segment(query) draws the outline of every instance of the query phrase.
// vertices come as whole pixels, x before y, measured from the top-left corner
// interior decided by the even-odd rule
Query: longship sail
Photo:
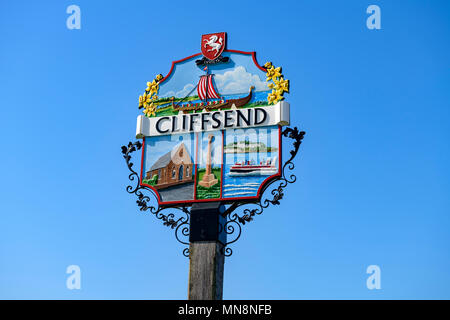
[[[200,78],[197,88],[198,95],[201,100],[214,99],[220,99],[220,95],[216,92],[212,83],[212,75],[205,75]]]
[[[177,103],[174,102],[175,97],[171,97],[173,110],[182,111],[186,113],[193,110],[201,110],[205,109],[207,110],[216,109],[220,110],[223,108],[231,108],[233,105],[237,108],[242,107],[249,103],[252,97],[252,91],[255,87],[251,86],[248,95],[244,97],[236,99],[231,99],[227,100],[219,95],[215,89],[212,82],[212,75],[207,75],[201,76],[199,81],[197,85],[197,90],[199,98],[203,102],[198,102],[194,104],[190,102],[185,104],[181,104],[185,98],[191,94],[195,90],[195,86],[192,90],[187,96]],[[219,99],[221,100],[210,101],[206,101],[209,99]]]

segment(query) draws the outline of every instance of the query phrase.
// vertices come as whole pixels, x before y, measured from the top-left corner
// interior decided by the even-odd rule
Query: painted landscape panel
[[[207,201],[228,201],[240,199],[250,199],[259,197],[261,185],[280,173],[280,131],[278,125],[265,127],[182,134],[167,136],[145,137],[141,178],[141,184],[152,188],[158,195],[160,204],[181,203],[189,203]]]
[[[181,110],[185,113],[200,112],[206,108],[207,110],[230,109],[233,104],[238,108],[247,108],[269,106],[267,98],[271,91],[266,80],[266,72],[261,70],[254,62],[252,56],[247,53],[224,52],[223,56],[229,58],[229,62],[225,64],[209,65],[206,73],[203,67],[196,65],[195,61],[199,57],[193,57],[177,63],[173,71],[167,79],[160,84],[157,99],[152,102],[155,107],[155,117],[177,115]],[[210,92],[206,97],[202,97],[199,88],[203,84],[208,84]],[[201,79],[206,76],[205,82]]]
[[[225,131],[224,140],[223,198],[253,197],[258,195],[258,191],[260,187],[266,179],[279,173],[279,162],[281,153],[279,147],[279,131],[278,126],[272,126],[268,127],[253,128]]]
[[[214,132],[203,132],[198,134],[198,152],[196,195],[196,199],[200,200],[207,199],[217,199],[221,197],[222,169],[223,135],[222,131],[216,131]]]
[[[143,161],[141,177],[142,184],[150,186],[158,192],[160,197],[161,202],[190,200],[194,199],[194,186],[195,158],[192,157],[195,155],[195,133],[179,135],[151,137],[145,139],[143,155]]]

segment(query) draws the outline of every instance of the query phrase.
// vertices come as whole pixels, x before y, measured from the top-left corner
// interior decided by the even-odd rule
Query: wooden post
[[[189,265],[189,273],[188,296],[188,300],[221,300],[223,296],[224,260],[224,256],[221,249],[226,241],[225,235],[222,231],[225,220],[220,214],[224,208],[221,204],[217,202],[211,203],[202,203],[194,204],[191,210],[190,230]]]
[[[190,243],[190,256],[189,277],[188,300],[222,300],[223,296],[224,255],[220,251],[222,245],[215,241],[207,241],[203,242]]]

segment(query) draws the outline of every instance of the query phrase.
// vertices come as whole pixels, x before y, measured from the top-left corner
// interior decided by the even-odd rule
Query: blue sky
[[[291,123],[307,132],[296,162],[297,183],[288,187],[280,206],[271,207],[244,228],[243,236],[233,247],[234,255],[225,262],[224,299],[371,299],[450,298],[449,147],[449,57],[450,5],[448,1],[354,1],[316,1],[250,2],[234,1],[210,10],[209,2],[93,1],[1,1],[0,6],[0,137],[3,148],[1,163],[0,299],[183,299],[187,297],[188,259],[181,254],[183,247],[175,240],[173,232],[152,216],[138,211],[134,197],[125,192],[128,172],[119,147],[134,140],[138,97],[156,74],[168,72],[171,62],[198,52],[201,34],[227,31],[229,49],[256,51],[259,63],[269,60],[283,67],[284,76],[291,81]],[[65,272],[68,265],[80,265],[82,290],[67,290]],[[81,30],[66,29],[66,8],[73,3],[81,7]],[[381,290],[366,289],[366,268],[373,263],[381,268]],[[381,30],[368,30],[366,8],[372,3],[381,7]]]

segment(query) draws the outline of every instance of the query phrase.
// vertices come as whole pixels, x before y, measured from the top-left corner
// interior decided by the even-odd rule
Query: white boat
[[[261,161],[260,164],[256,164],[252,161],[248,161],[238,162],[233,165],[230,169],[229,176],[259,176],[272,175],[278,173],[278,169],[276,166],[276,162],[277,156],[270,158],[266,161]]]

